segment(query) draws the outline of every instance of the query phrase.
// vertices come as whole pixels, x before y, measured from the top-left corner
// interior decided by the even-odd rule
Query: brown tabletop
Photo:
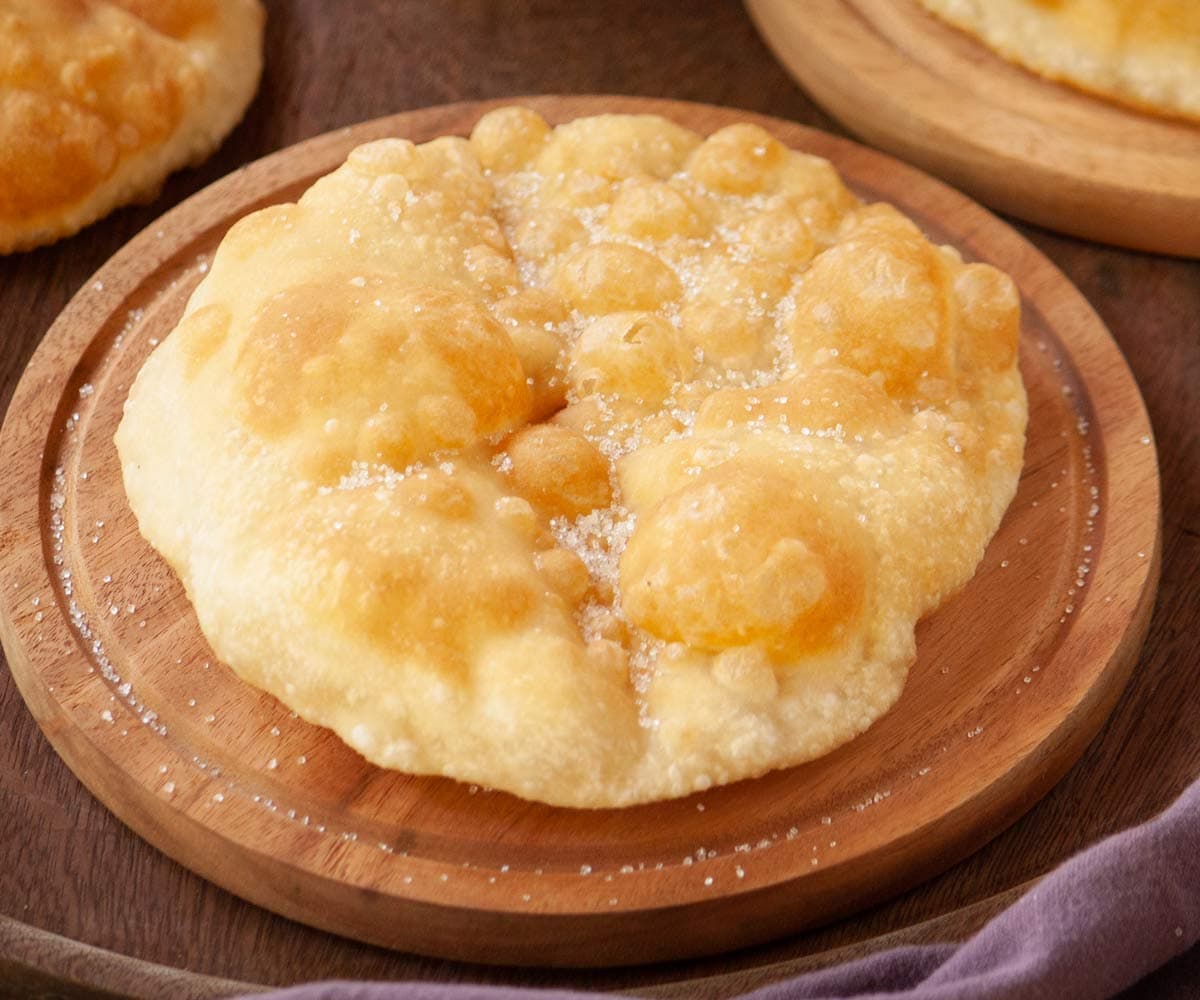
[[[564,972],[466,966],[381,950],[309,929],[243,902],[186,871],[134,835],[84,790],[43,739],[8,675],[0,671],[0,808],[0,997],[52,990],[56,995],[221,996],[236,990],[331,977],[394,978],[571,986],[671,995],[724,996],[890,944],[962,938],[1029,882],[1087,843],[1157,813],[1200,772],[1200,588],[1200,263],[1111,249],[1017,224],[1088,297],[1122,347],[1145,396],[1157,438],[1164,496],[1162,583],[1149,635],[1129,686],[1106,727],[1063,781],[1025,817],[974,856],[905,896],[840,924],[754,950],[702,961],[627,970]],[[269,0],[265,77],[245,120],[209,162],[171,178],[152,205],[123,210],[56,246],[0,260],[0,408],[5,408],[28,357],[59,311],[94,270],[156,216],[241,164],[331,128],[411,108],[466,99],[547,92],[628,93],[699,101],[750,109],[845,134],[801,92],[765,49],[736,2],[649,3],[644,0],[525,2],[390,0]],[[1194,949],[1132,992],[1141,997],[1172,995],[1200,977],[1200,949]]]

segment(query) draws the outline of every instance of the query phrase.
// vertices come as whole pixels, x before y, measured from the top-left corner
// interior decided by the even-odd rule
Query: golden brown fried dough
[[[169,172],[207,157],[239,120],[255,91],[261,69],[263,11],[257,0],[0,0],[0,254],[26,249],[70,235],[120,205],[154,195]]]
[[[1106,98],[1157,114],[1182,116],[1200,121],[1200,5],[1193,0],[920,0],[927,9],[987,44],[1003,57],[1049,79],[1061,81]]]
[[[128,496],[143,533],[180,573],[213,649],[237,672],[385,767],[456,777],[558,805],[604,807],[668,798],[811,759],[858,735],[896,701],[914,656],[914,622],[969,580],[1014,491],[1021,462],[1027,403],[1016,367],[1019,298],[1006,275],[934,245],[892,208],[860,205],[826,162],[787,149],[755,125],[724,129],[706,140],[657,117],[603,116],[552,128],[526,108],[489,113],[470,138],[364,145],[298,201],[251,214],[230,230],[176,330],[150,357],[132,389],[117,439]]]

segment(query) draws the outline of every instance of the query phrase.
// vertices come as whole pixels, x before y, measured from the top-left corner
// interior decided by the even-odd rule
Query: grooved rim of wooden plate
[[[1155,116],[1049,81],[1008,62],[973,38],[944,23],[911,0],[745,0],[753,21],[780,61],[818,103],[862,138],[944,179],[996,209],[1056,230],[1125,247],[1200,258],[1200,123]]]
[[[881,154],[808,128],[746,112],[670,101],[591,96],[521,98],[429,108],[361,124],[310,140],[244,168],[180,205],[124,248],[72,299],[34,356],[14,396],[0,438],[0,631],[16,683],[48,738],[79,778],[126,823],[173,858],[239,895],[299,921],[386,946],[463,960],[561,966],[633,964],[716,952],[777,937],[875,902],[949,866],[1011,823],[1062,775],[1101,725],[1123,687],[1146,629],[1158,575],[1159,485],[1149,422],[1132,376],[1099,319],[1065,277],[1020,236],[957,192]],[[391,134],[420,139],[466,132],[483,111],[513,101],[529,104],[554,122],[605,111],[662,113],[703,133],[736,121],[757,121],[792,146],[830,158],[861,195],[894,201],[936,237],[1012,272],[1026,301],[1021,360],[1032,406],[1027,462],[1017,497],[971,585],[918,627],[919,657],[899,706],[859,739],[814,763],[668,803],[599,813],[554,809],[448,782],[383,772],[212,662],[178,582],[139,537],[124,499],[111,438],[129,380],[158,336],[167,335],[227,226],[250,209],[294,197],[361,142]],[[311,748],[308,766],[297,767],[296,748]]]

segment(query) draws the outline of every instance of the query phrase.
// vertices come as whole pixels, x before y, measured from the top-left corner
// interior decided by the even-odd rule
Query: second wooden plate
[[[1017,234],[960,194],[878,153],[790,123],[714,107],[616,97],[550,97],[525,100],[553,122],[606,111],[660,113],[702,132],[741,120],[758,121],[791,146],[829,157],[861,196],[897,203],[934,237],[1012,273],[1026,301],[1021,363],[1030,399],[1030,436],[1019,492],[971,585],[918,627],[919,656],[899,705],[863,736],[817,762],[676,801],[624,810],[585,812],[550,808],[466,785],[383,771],[236,677],[211,655],[178,580],[140,537],[124,496],[112,438],[129,385],[148,352],[169,333],[227,227],[255,207],[293,198],[363,141],[391,134],[419,140],[465,132],[494,102],[427,109],[371,122],[306,142],[241,170],[185,203],[126,246],[72,301],[30,362],[0,434],[0,627],[14,677],[45,733],[80,779],[128,824],[177,860],[247,899],[309,924],[391,947],[468,960],[546,965],[630,964],[720,951],[787,934],[882,899],[952,864],[1012,822],[1061,776],[1100,726],[1122,688],[1145,630],[1157,577],[1159,495],[1155,455],[1145,410],[1121,355],[1088,304],[1057,270]]]
[[[783,64],[819,104],[864,139],[938,175],[992,207],[1062,232],[1142,250],[1200,258],[1200,125],[1141,112],[1044,79],[1007,62],[979,42],[930,15],[913,0],[745,0],[761,32]]]

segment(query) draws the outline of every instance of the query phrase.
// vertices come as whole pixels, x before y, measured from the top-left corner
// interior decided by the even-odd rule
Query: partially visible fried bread
[[[0,0],[0,254],[26,249],[70,235],[123,204],[155,194],[170,171],[205,159],[240,119],[252,97],[260,75],[264,12],[257,0]]]
[[[987,44],[1005,58],[1050,79],[1068,83],[1080,89],[1157,114],[1200,119],[1200,4],[1193,0],[919,0],[927,9]]]

